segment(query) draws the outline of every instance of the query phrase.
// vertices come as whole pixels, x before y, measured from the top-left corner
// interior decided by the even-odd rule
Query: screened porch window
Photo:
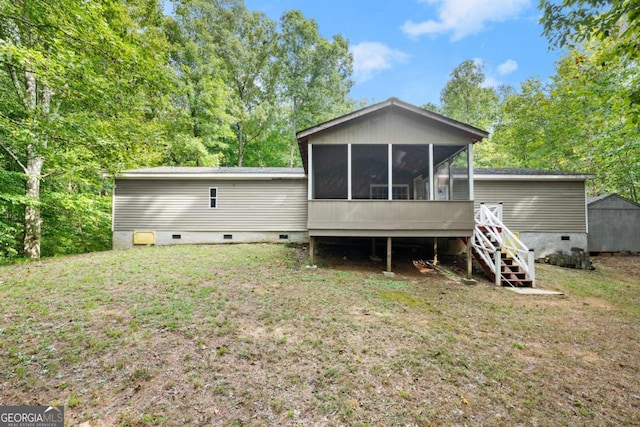
[[[393,191],[392,198],[395,200],[429,200],[429,145],[404,145],[394,144],[392,147],[392,177]]]
[[[349,145],[312,145],[312,199],[344,199],[361,200],[389,200],[389,190],[392,200],[469,200],[468,146],[435,145],[393,144],[390,151],[388,144],[352,144],[350,148],[351,156],[351,164],[349,166]]]
[[[434,146],[434,184],[435,200],[469,200],[468,151],[467,147],[461,146]]]
[[[388,199],[388,146],[386,145],[368,145],[370,144],[358,145],[353,144],[351,148],[352,150],[352,199],[381,199],[383,194],[387,195],[384,199]]]
[[[347,145],[313,145],[312,162],[314,199],[348,199],[348,175],[347,152]]]

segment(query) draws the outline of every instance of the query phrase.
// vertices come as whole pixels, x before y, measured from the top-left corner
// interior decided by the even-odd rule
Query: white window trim
[[[209,187],[208,197],[208,201],[209,209],[217,209],[218,207],[218,198],[219,194],[218,191],[218,187]],[[211,196],[211,190],[215,190],[216,196],[214,197]],[[211,201],[214,200],[215,200],[215,206],[211,207]]]
[[[383,188],[387,189],[387,193],[389,186],[386,184],[370,184],[370,199],[373,200],[409,200],[409,185],[407,184],[393,184],[391,193],[393,196],[393,189],[396,188],[402,188],[406,190],[407,198],[408,199],[389,199],[389,198],[388,194],[386,199],[374,199],[373,197],[373,193],[375,188]]]

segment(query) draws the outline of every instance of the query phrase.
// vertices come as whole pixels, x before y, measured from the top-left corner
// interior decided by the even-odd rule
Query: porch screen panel
[[[347,199],[348,195],[348,182],[347,145],[313,145],[312,166],[314,195],[313,199]]]
[[[468,157],[468,149],[464,149],[453,157],[452,168],[452,185],[453,191],[451,200],[470,200],[469,191],[469,180]]]
[[[466,146],[436,145],[434,146],[435,190],[435,200],[454,200],[454,189],[452,183],[455,165],[454,160],[459,152],[466,150]]]
[[[394,144],[392,150],[392,170],[394,191],[392,199],[428,200],[429,176],[429,145],[402,145]]]
[[[451,200],[450,196],[449,185],[449,161],[439,163],[441,164],[436,168],[435,179],[435,190],[436,200]]]
[[[388,199],[388,145],[353,144],[352,147],[352,199]]]

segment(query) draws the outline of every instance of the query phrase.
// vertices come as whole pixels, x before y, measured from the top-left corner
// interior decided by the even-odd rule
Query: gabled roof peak
[[[312,127],[301,131],[297,133],[297,137],[298,141],[303,140],[314,134],[324,131],[333,127],[370,114],[389,108],[397,107],[423,117],[452,127],[465,132],[470,135],[472,139],[478,141],[489,136],[488,132],[465,123],[450,118],[403,101],[395,97],[391,97],[386,100],[363,108]]]

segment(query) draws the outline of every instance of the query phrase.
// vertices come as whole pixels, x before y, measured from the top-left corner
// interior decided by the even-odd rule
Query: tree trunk
[[[25,195],[28,201],[25,208],[23,252],[26,258],[40,258],[42,220],[40,208],[40,187],[44,162],[44,157],[41,153],[39,145],[45,150],[47,144],[46,140],[36,141],[27,145],[27,163],[25,169],[26,176]],[[37,91],[38,87],[35,76],[31,71],[25,71],[25,87],[26,91],[25,105],[32,114],[49,114],[52,95],[51,89],[46,84],[42,87],[39,106],[41,111],[37,113],[38,103]]]
[[[290,148],[290,157],[289,166],[291,169],[294,165],[295,159],[295,151],[297,140],[296,136],[297,126],[297,103],[294,97],[293,104],[292,127],[293,140],[292,144]]]
[[[40,247],[42,220],[40,209],[40,191],[41,175],[44,159],[42,156],[30,156],[27,165],[27,177],[25,190],[25,194],[28,201],[25,208],[24,225],[24,237],[23,248],[24,256],[28,258],[40,258]],[[28,150],[31,151],[31,146]]]
[[[238,125],[238,167],[242,167],[243,163],[244,151],[244,143],[243,126],[243,122],[239,122]]]

